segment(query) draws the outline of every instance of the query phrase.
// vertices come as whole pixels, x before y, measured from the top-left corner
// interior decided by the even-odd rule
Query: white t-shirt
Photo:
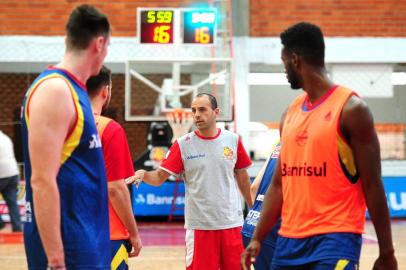
[[[243,225],[243,216],[239,191],[237,183],[234,175],[234,170],[245,169],[251,165],[252,163],[244,148],[238,135],[228,131],[219,129],[218,134],[211,138],[203,137],[196,132],[189,133],[178,139],[171,147],[166,158],[159,167],[171,174],[178,176],[185,180],[186,199],[185,206],[185,229],[215,230],[233,228]]]
[[[15,157],[13,149],[13,144],[10,138],[5,134],[1,131],[0,132],[0,178],[5,178],[17,175],[19,174],[18,166]]]

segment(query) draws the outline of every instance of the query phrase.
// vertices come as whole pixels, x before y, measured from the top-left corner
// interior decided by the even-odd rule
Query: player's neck
[[[91,73],[91,64],[86,56],[86,52],[85,51],[81,52],[66,52],[61,62],[55,66],[64,69],[68,71],[72,74],[81,82],[85,85],[89,77],[90,79]]]
[[[94,115],[101,115],[102,111],[102,107],[97,105],[92,102],[91,107],[92,105],[92,110]]]
[[[317,72],[311,72],[305,76],[304,77],[303,88],[304,90],[307,94],[311,103],[315,102],[321,97],[329,91],[334,85],[334,84],[330,79],[328,76],[327,72],[324,68]]]

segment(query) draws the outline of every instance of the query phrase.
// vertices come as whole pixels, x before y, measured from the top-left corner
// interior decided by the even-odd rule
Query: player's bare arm
[[[73,126],[76,116],[71,93],[65,81],[61,79],[56,78],[44,81],[33,94],[29,104],[29,149],[32,168],[32,176],[31,180],[33,192],[34,208],[37,218],[36,220],[41,238],[48,260],[48,264],[59,265],[64,265],[64,253],[61,236],[60,225],[60,197],[56,181],[56,177],[59,170],[63,145],[70,128]],[[54,226],[49,226],[51,220]]]
[[[251,184],[250,181],[248,173],[246,169],[243,169],[239,170],[235,170],[235,175],[237,183],[241,193],[243,196],[249,208],[251,208],[253,204],[253,200],[251,196],[250,189]]]
[[[367,206],[378,238],[380,254],[373,269],[397,269],[397,265],[394,253],[388,207],[381,178],[381,163],[379,141],[374,126],[373,118],[371,113],[365,102],[356,96],[352,96],[345,105],[342,112],[341,121],[341,127],[345,137],[349,142],[354,154],[362,185]]]
[[[120,219],[129,232],[130,236],[130,241],[133,247],[133,249],[129,256],[132,257],[138,256],[142,248],[142,244],[133,212],[131,208],[131,201],[129,192],[126,184],[123,178],[122,180],[112,181],[108,182],[108,190],[109,198],[114,209]]]

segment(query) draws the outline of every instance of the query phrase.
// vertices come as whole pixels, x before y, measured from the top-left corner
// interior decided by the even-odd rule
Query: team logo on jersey
[[[223,154],[225,158],[229,159],[233,159],[233,154],[234,154],[232,149],[229,147],[224,147]]]
[[[300,146],[304,146],[307,142],[308,138],[308,134],[307,130],[304,130],[300,132],[296,135],[295,139],[296,143]]]

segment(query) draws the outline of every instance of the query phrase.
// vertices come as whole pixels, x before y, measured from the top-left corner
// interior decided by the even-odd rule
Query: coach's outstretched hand
[[[248,270],[252,269],[250,268],[251,264],[255,262],[255,258],[256,258],[260,251],[261,243],[258,241],[254,239],[252,239],[247,247],[243,252],[241,256],[241,266],[242,270]]]
[[[140,169],[142,170],[137,170],[134,175],[134,176],[131,177],[131,182],[129,183],[134,183],[136,185],[137,189],[143,180],[144,176],[144,173],[147,171]],[[126,183],[129,184],[127,181],[126,179]]]

